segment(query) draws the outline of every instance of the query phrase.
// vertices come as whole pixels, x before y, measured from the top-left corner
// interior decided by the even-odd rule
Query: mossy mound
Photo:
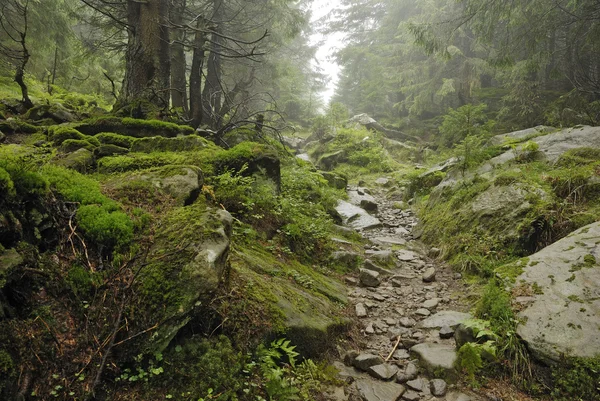
[[[147,258],[146,264],[140,270],[137,290],[140,295],[138,310],[148,322],[165,321],[153,335],[148,346],[153,351],[160,352],[168,345],[182,327],[195,318],[194,313],[195,307],[209,300],[218,288],[220,282],[226,277],[229,267],[228,262],[229,246],[232,227],[232,217],[226,211],[209,207],[200,201],[190,206],[175,208],[165,216],[159,229],[155,235],[155,241]]]
[[[69,110],[63,106],[59,102],[51,105],[48,104],[36,105],[25,114],[25,118],[32,121],[49,120],[53,121],[55,123],[59,123],[72,122],[76,120],[76,116]]]
[[[19,120],[12,119],[10,120],[0,121],[0,132],[3,132],[5,134],[32,134],[38,132],[38,127]]]
[[[133,144],[137,139],[132,137],[113,133],[104,132],[96,135],[95,134],[95,138],[102,144],[108,144],[130,149]]]
[[[142,138],[137,140],[131,144],[131,148],[132,152],[146,153],[159,152],[175,152],[194,151],[203,149],[209,146],[209,142],[205,139],[199,136],[191,135],[193,136],[178,137],[174,138],[154,137]]]
[[[174,124],[156,120],[144,120],[131,118],[105,117],[97,117],[99,118],[89,119],[74,125],[77,130],[87,135],[94,135],[109,132],[137,138],[141,138],[158,136],[167,137],[175,137],[179,135],[190,135],[195,132],[192,127]]]

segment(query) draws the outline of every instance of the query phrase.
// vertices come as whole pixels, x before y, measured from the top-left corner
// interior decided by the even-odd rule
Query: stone
[[[386,364],[375,365],[370,367],[367,372],[373,377],[382,380],[386,381],[390,380],[397,374],[399,369],[396,365],[385,363]]]
[[[417,355],[423,367],[431,373],[444,373],[444,378],[455,380],[456,378],[456,373],[454,366],[457,359],[457,353],[455,348],[451,345],[427,343],[421,343],[412,347],[410,351]]]
[[[448,326],[444,326],[440,329],[439,334],[440,338],[445,339],[449,339],[453,337],[454,337],[455,331],[454,329]]]
[[[391,182],[388,178],[382,177],[379,178],[375,180],[375,184],[386,187],[390,185],[391,183]]]
[[[394,352],[393,357],[396,359],[404,360],[405,359],[409,359],[410,357],[410,355],[408,351],[404,349],[399,349]]]
[[[353,362],[353,366],[362,371],[367,371],[371,366],[380,365],[384,363],[384,359],[377,355],[366,353],[361,353],[355,358]]]
[[[428,317],[431,313],[428,309],[422,308],[420,308],[415,311],[416,316],[417,315]]]
[[[551,132],[556,130],[555,128],[541,125],[535,127],[526,129],[504,134],[497,135],[489,139],[489,143],[493,145],[501,145],[508,141],[517,141],[524,140],[529,137],[542,135],[547,134]]]
[[[389,382],[384,382],[367,379],[359,379],[355,382],[360,396],[363,401],[398,401],[402,395],[406,391],[405,387],[400,384]]]
[[[370,335],[375,334],[374,324],[372,322],[368,324],[365,329],[365,333]]]
[[[340,200],[336,208],[337,213],[341,216],[344,223],[345,224],[355,230],[366,230],[381,227],[381,221],[371,215],[363,209],[348,202]]]
[[[384,245],[394,245],[401,246],[406,245],[407,241],[405,239],[396,237],[390,237],[381,236],[373,238],[372,237],[371,241],[377,244]]]
[[[356,286],[359,284],[359,280],[354,277],[346,276],[344,279],[346,283],[347,284],[351,286]]]
[[[387,299],[384,295],[377,293],[373,294],[372,295],[372,299],[377,300],[375,301],[381,302],[385,301]]]
[[[447,394],[446,399],[446,401],[474,401],[474,399],[470,396],[461,392],[457,392],[455,391]]]
[[[432,298],[434,299],[430,299],[426,300],[423,304],[423,307],[427,309],[432,309],[437,307],[439,303],[439,299],[437,298]]]
[[[420,392],[422,392],[426,384],[424,379],[422,378],[415,378],[417,379],[410,380],[406,382],[406,386],[411,389]]]
[[[58,165],[74,170],[83,174],[92,170],[95,162],[93,152],[87,149],[81,148],[67,155],[63,159],[58,159],[55,163]]]
[[[355,252],[341,251],[337,251],[330,254],[333,260],[342,264],[350,268],[354,268],[358,267],[361,258],[359,254]]]
[[[367,315],[367,311],[363,303],[357,303],[355,307],[356,316],[360,318],[368,316]]]
[[[343,357],[343,361],[346,366],[353,366],[353,363],[355,359],[359,354],[359,352],[355,350],[351,350],[349,351],[344,353]]]
[[[428,257],[434,259],[440,256],[441,252],[441,251],[439,248],[433,247],[428,251]]]
[[[377,212],[378,208],[378,204],[373,201],[365,199],[362,199],[359,206],[368,212]]]
[[[409,262],[414,260],[418,258],[418,256],[415,252],[407,250],[401,250],[397,252],[397,256],[400,261]]]
[[[436,272],[435,268],[431,267],[432,268],[429,268],[423,273],[422,280],[427,283],[435,281],[436,276]]]
[[[379,266],[369,259],[366,259],[363,265],[364,268],[370,270],[375,271],[383,275],[388,275],[386,276],[393,275],[391,271],[386,269]]]
[[[370,287],[378,287],[381,283],[380,279],[379,278],[380,274],[377,272],[372,270],[364,269],[360,269],[360,274],[359,278],[360,282],[363,286]]]
[[[384,318],[385,323],[389,325],[390,326],[394,326],[398,324],[398,320],[393,318],[387,317],[388,318]]]
[[[467,313],[458,312],[454,311],[440,311],[424,320],[419,323],[418,327],[426,329],[438,329],[445,326],[456,327],[460,324],[465,321],[473,318],[473,316]]]
[[[420,395],[416,392],[412,390],[408,390],[402,395],[402,399],[408,401],[416,401],[420,399]]]
[[[416,325],[416,321],[413,319],[409,317],[403,317],[399,319],[399,322],[401,326],[406,327],[408,328],[413,327]]]
[[[394,259],[393,252],[389,250],[369,250],[364,253],[370,258],[375,259],[380,262],[386,264],[390,264],[394,263]]]
[[[408,363],[404,371],[404,374],[411,380],[415,379],[418,375],[419,371],[416,365],[412,363]]]
[[[16,250],[11,248],[6,250],[0,250],[0,288],[4,287],[6,277],[10,272],[11,270],[20,265],[24,262],[23,258]]]
[[[441,379],[432,379],[429,384],[429,388],[431,392],[431,394],[437,397],[441,397],[445,396],[447,391],[447,386],[448,388],[446,381],[445,381]]]
[[[326,172],[322,171],[321,173],[323,177],[327,180],[328,184],[333,188],[340,189],[346,189],[348,182],[347,178],[338,174],[331,172]]]
[[[564,238],[530,256],[521,275],[517,277],[515,282],[539,289],[532,295],[536,300],[528,303],[518,314],[520,323],[517,328],[517,333],[527,344],[529,351],[538,359],[547,363],[559,362],[565,357],[591,358],[600,354],[600,336],[598,332],[600,317],[600,222],[595,222],[576,231]],[[600,129],[593,132],[600,133]]]

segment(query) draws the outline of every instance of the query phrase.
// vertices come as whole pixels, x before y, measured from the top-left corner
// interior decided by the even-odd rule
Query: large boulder
[[[520,321],[517,332],[528,345],[529,349],[536,358],[548,363],[560,361],[564,357],[592,358],[600,355],[600,222],[596,222],[574,232],[567,237],[549,246],[529,257],[521,275],[516,278],[516,285],[531,288],[532,302],[525,303],[525,308],[519,313]]]
[[[74,122],[77,118],[73,112],[69,110],[57,102],[56,104],[50,105],[44,104],[35,106],[26,113],[25,118],[29,120],[36,121],[47,119],[51,119],[57,123]]]
[[[233,218],[223,209],[210,207],[199,201],[192,205],[173,209],[166,215],[154,237],[154,243],[143,266],[139,272],[136,291],[140,302],[139,313],[144,315],[148,322],[159,321],[163,322],[151,338],[147,348],[155,352],[163,350],[186,324],[196,318],[196,307],[210,300],[229,271],[228,257]],[[144,318],[138,320],[143,322]]]
[[[508,142],[518,142],[523,141],[545,135],[551,132],[556,130],[555,128],[541,125],[535,127],[526,129],[504,134],[497,135],[489,139],[489,143],[492,145],[501,145]]]

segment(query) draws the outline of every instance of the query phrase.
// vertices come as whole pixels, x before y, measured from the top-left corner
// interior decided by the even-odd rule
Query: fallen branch
[[[401,336],[399,335],[397,338],[397,340],[392,350],[385,360],[385,362],[388,362],[391,358],[398,347],[401,340]]]

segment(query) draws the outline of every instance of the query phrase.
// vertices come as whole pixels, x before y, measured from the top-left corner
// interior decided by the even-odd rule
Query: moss
[[[588,254],[584,256],[584,263],[585,267],[592,267],[596,265],[597,261],[594,255],[590,254]]]
[[[157,136],[170,137],[175,137],[179,135],[190,135],[195,132],[192,127],[174,124],[156,120],[144,120],[131,118],[105,117],[100,117],[92,119],[86,120],[74,126],[80,131],[88,135],[94,135],[105,132],[113,132],[122,135],[138,138]]]
[[[559,364],[552,368],[553,385],[551,386],[553,399],[559,401],[565,401],[577,399],[594,401],[600,400],[600,393],[598,390],[598,373],[600,370],[600,356],[593,358],[580,358],[564,360]]]
[[[146,153],[159,152],[179,152],[199,150],[208,147],[208,141],[201,137],[193,135],[192,136],[178,137],[174,138],[154,137],[143,138],[136,140],[131,149],[134,152]]]
[[[89,137],[80,132],[74,128],[65,126],[57,126],[48,128],[48,139],[53,142],[55,146],[59,146],[65,141],[69,139],[74,140],[86,141]]]
[[[18,120],[12,120],[8,121],[0,121],[0,132],[8,134],[32,134],[38,132],[38,127]]]
[[[96,242],[112,249],[114,247],[119,248],[129,244],[133,237],[133,223],[129,216],[124,213],[119,211],[115,211],[96,205],[86,205],[80,207],[76,214],[76,219],[81,229],[83,230],[87,237]]]
[[[0,200],[3,200],[10,196],[14,196],[16,193],[15,189],[14,184],[9,173],[5,169],[0,167]]]
[[[10,354],[4,349],[0,349],[0,396],[7,395],[4,391],[5,389],[13,384],[12,381],[14,380],[17,373],[16,366]]]
[[[91,143],[87,140],[75,139],[68,139],[64,141],[63,140],[60,150],[65,153],[70,153],[80,149],[84,149],[92,151],[97,147]]]
[[[129,153],[129,149],[115,145],[111,144],[103,144],[98,147],[94,149],[94,155],[96,159],[98,159],[109,156],[119,155],[123,155]]]
[[[562,167],[572,167],[586,165],[596,162],[600,159],[600,149],[596,148],[583,147],[569,150],[560,156],[559,160],[557,161],[556,165]]]
[[[106,144],[115,145],[124,148],[130,149],[133,144],[137,139],[132,137],[118,134],[114,133],[100,133],[94,136],[101,144]]]

